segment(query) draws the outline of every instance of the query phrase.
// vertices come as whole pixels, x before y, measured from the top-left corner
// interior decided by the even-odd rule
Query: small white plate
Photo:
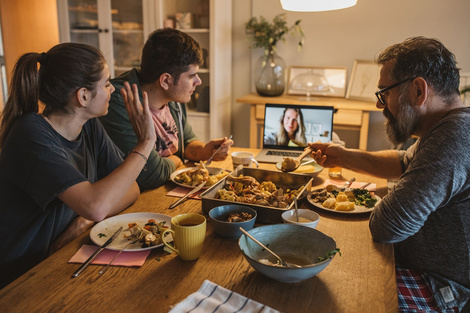
[[[128,223],[136,223],[142,227],[147,223],[149,219],[154,219],[158,223],[164,221],[166,226],[171,227],[171,216],[155,213],[143,212],[141,213],[131,213],[113,216],[98,223],[91,229],[90,234],[91,239],[96,245],[100,246],[106,242],[120,226],[123,226],[123,230],[117,239],[106,248],[112,250],[120,250],[126,246],[129,242],[129,240],[123,236],[129,236],[130,234]],[[142,248],[142,242],[137,242],[136,244],[128,246],[124,251],[140,251],[154,249],[163,246],[163,243],[154,246]],[[172,241],[172,236],[170,232],[166,238],[166,241]],[[98,234],[103,234],[106,236],[101,236]]]
[[[301,174],[311,176],[317,176],[323,169],[324,168],[317,163],[313,162],[306,165],[302,165],[294,171],[290,173]],[[276,163],[276,168],[281,171],[282,163],[283,162],[280,162]]]
[[[321,202],[314,202],[311,197],[312,192],[320,190],[325,188],[322,188],[314,190],[307,195],[307,199],[309,203],[318,208],[328,211],[337,213],[348,214],[354,214],[365,213],[373,211],[375,207],[379,202],[381,199],[379,196],[375,195],[376,194],[370,196],[373,198],[378,200],[377,201],[374,207],[370,208],[364,206],[356,205],[355,203],[355,207],[354,210],[348,211],[339,211],[334,209],[324,207]]]
[[[198,167],[191,167],[182,169],[176,171],[171,174],[170,179],[172,181],[176,184],[183,187],[193,189],[197,187],[197,185],[193,186],[178,182],[175,179],[176,176],[182,173],[199,169]],[[219,174],[225,170],[221,168],[210,167],[206,167],[209,173],[209,175],[215,175]],[[210,187],[211,186],[206,186],[201,189],[206,189]]]

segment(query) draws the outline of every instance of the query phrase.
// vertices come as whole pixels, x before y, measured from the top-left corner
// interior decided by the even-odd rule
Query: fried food
[[[211,175],[205,166],[201,161],[200,163],[195,163],[198,169],[194,170],[186,171],[180,174],[175,176],[174,180],[179,183],[184,184],[190,186],[196,186],[205,181],[206,181],[206,187],[212,186],[229,174],[223,170],[221,173],[215,175]]]
[[[294,159],[290,158],[291,157],[286,157],[282,163],[281,166],[281,170],[285,172],[290,172],[296,169],[297,165]]]
[[[227,184],[216,192],[215,198],[234,202],[238,202],[283,208],[287,208],[299,194],[302,189],[302,185],[299,189],[292,189],[284,187],[276,186],[273,182],[269,181],[258,182],[254,177],[241,175],[237,177],[230,175],[226,178]]]

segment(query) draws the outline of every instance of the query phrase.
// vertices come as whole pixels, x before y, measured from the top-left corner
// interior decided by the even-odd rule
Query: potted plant
[[[299,37],[297,46],[300,50],[303,45],[304,35],[300,24],[301,20],[297,20],[293,25],[289,27],[285,18],[285,14],[279,14],[273,18],[272,22],[268,22],[264,17],[253,17],[245,25],[246,34],[251,37],[253,43],[252,48],[264,48],[264,55],[257,61],[255,70],[256,88],[257,92],[263,96],[278,96],[284,93],[285,85],[285,63],[283,59],[276,54],[276,44],[280,41],[285,41],[285,37],[289,32]]]

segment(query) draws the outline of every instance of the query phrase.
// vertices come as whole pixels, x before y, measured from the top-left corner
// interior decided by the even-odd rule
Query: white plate
[[[198,169],[198,167],[188,167],[190,168],[186,168],[179,170],[176,171],[171,174],[170,179],[172,181],[176,184],[183,187],[193,189],[198,186],[192,186],[178,182],[175,179],[176,176],[182,173],[189,171],[193,171]],[[210,167],[206,167],[209,173],[209,175],[216,175],[225,170],[221,168]],[[202,188],[206,189],[210,187],[211,186],[206,186]]]
[[[112,250],[120,250],[126,246],[130,241],[124,235],[130,235],[128,224],[131,223],[136,223],[142,227],[147,223],[149,219],[154,219],[157,223],[165,221],[165,225],[171,228],[171,216],[156,213],[145,212],[141,213],[131,213],[113,216],[98,223],[91,229],[90,234],[91,239],[96,245],[100,246],[108,240],[120,226],[123,226],[123,230],[117,239],[106,248]],[[136,244],[128,246],[124,251],[140,251],[153,249],[164,245],[162,243],[154,246],[142,248],[142,242],[137,242]],[[172,236],[171,233],[166,237],[166,241],[172,241]],[[107,235],[100,237],[99,233]]]
[[[319,163],[314,162],[303,166],[302,165],[294,171],[290,173],[302,174],[312,176],[317,176],[323,169],[323,167],[318,164]],[[282,163],[283,162],[280,162],[276,163],[276,168],[281,171]]]
[[[328,211],[337,213],[350,214],[355,214],[371,212],[379,202],[382,199],[378,196],[374,194],[370,196],[373,196],[371,197],[378,200],[375,205],[374,207],[370,208],[364,206],[360,206],[355,204],[355,209],[350,211],[339,211],[334,209],[324,207],[321,203],[317,202],[314,202],[311,198],[311,194],[313,191],[317,191],[325,188],[321,188],[319,189],[313,190],[307,195],[307,199],[309,203],[318,208]]]

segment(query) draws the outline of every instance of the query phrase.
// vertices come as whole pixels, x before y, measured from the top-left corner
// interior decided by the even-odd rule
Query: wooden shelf
[[[85,12],[89,13],[93,13],[97,14],[97,8],[91,7],[83,7],[77,6],[79,7],[69,7],[69,11]],[[116,9],[112,9],[111,12],[111,14],[117,14],[120,12]]]
[[[208,33],[211,31],[207,28],[190,28],[188,29],[179,29],[180,31],[188,33]]]

